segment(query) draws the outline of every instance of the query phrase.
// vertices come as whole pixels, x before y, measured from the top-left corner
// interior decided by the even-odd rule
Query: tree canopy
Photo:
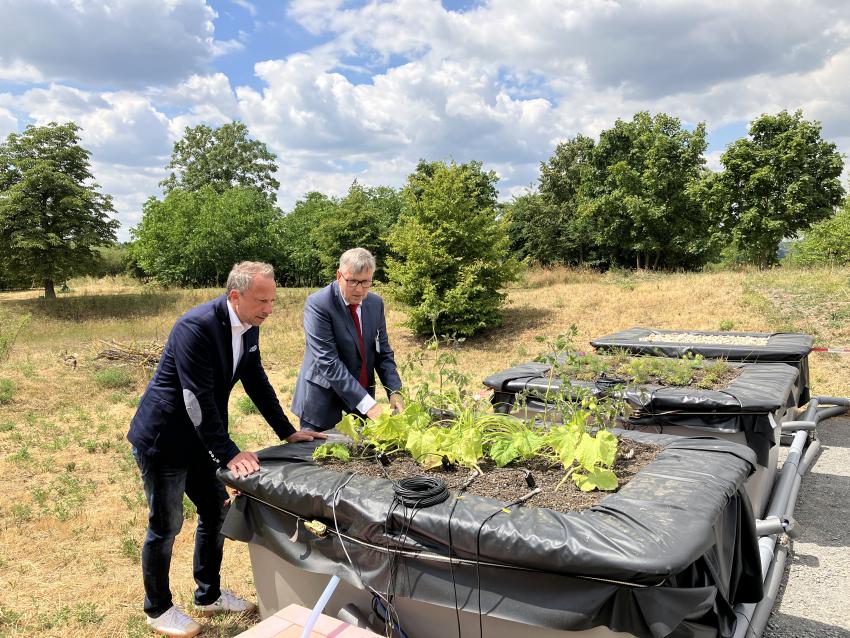
[[[130,232],[135,240],[131,249],[133,260],[147,273],[163,283],[171,285],[205,286],[222,285],[234,263],[245,260],[266,261],[281,269],[283,257],[278,233],[274,231],[279,223],[280,212],[263,193],[254,188],[243,187],[231,188],[219,194],[209,184],[196,191],[173,190],[162,201],[151,197],[145,204],[141,223]]]
[[[394,296],[408,306],[409,325],[419,334],[449,334],[467,336],[501,323],[501,309],[505,296],[501,289],[516,278],[520,264],[509,255],[509,242],[505,227],[496,217],[496,174],[482,170],[482,163],[473,161],[463,164],[420,161],[415,172],[410,175],[403,191],[406,207],[389,236],[390,256],[387,271]]]
[[[778,246],[782,239],[796,236],[798,232],[832,215],[845,193],[839,181],[843,168],[843,160],[834,143],[822,139],[820,122],[804,120],[800,110],[792,114],[784,110],[776,115],[762,115],[751,123],[748,136],[732,143],[720,159],[724,167],[715,186],[720,191],[716,197],[723,207],[722,213],[739,252],[750,262],[762,267],[776,263]]]
[[[97,247],[106,245],[115,240],[118,221],[109,218],[109,213],[114,213],[111,197],[98,192],[99,186],[92,182],[89,160],[90,153],[79,144],[79,126],[71,122],[62,125],[52,122],[44,127],[28,126],[22,134],[11,133],[0,147],[0,257],[4,271],[44,285],[46,297],[55,297],[54,283],[88,270],[99,261]]]
[[[247,127],[243,122],[233,121],[216,129],[203,124],[193,127],[186,127],[183,137],[174,144],[170,163],[166,167],[173,172],[160,184],[167,194],[176,189],[196,191],[207,185],[220,194],[232,187],[251,187],[263,191],[273,202],[280,184],[274,177],[277,170],[276,157],[262,141],[250,139]]]

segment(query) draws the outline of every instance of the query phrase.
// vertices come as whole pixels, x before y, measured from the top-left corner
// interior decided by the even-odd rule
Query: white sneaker
[[[231,590],[222,589],[220,597],[215,602],[205,605],[195,605],[196,610],[203,616],[211,616],[216,613],[222,612],[243,613],[256,611],[256,605],[236,595]]]
[[[147,617],[147,624],[155,631],[161,634],[175,638],[191,638],[197,635],[201,631],[202,627],[177,606],[175,604],[160,616],[155,618]]]

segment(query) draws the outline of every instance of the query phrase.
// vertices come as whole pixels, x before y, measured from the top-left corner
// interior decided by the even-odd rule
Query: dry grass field
[[[139,556],[145,525],[146,509],[138,473],[125,438],[127,426],[148,377],[142,368],[111,366],[95,358],[105,346],[98,340],[139,341],[165,338],[175,319],[185,310],[220,293],[216,290],[164,290],[121,280],[72,280],[71,291],[48,303],[38,292],[0,293],[0,324],[5,330],[30,315],[6,361],[0,361],[0,480],[7,495],[0,502],[0,636],[145,636]],[[751,331],[802,331],[815,335],[819,344],[850,347],[850,269],[782,270],[769,271],[667,274],[562,270],[528,272],[522,284],[510,290],[504,327],[461,344],[460,367],[476,378],[531,358],[540,350],[535,335],[554,336],[576,323],[580,344],[613,331],[638,325],[663,328]],[[267,370],[287,412],[303,350],[301,311],[308,289],[279,289],[274,314],[262,329],[261,349]],[[810,358],[815,394],[850,396],[850,355],[812,354]],[[237,387],[231,400],[231,429],[239,446],[256,449],[275,443],[275,436],[259,417],[239,408],[241,388]],[[195,521],[188,505],[187,521],[175,547],[172,575],[176,600],[191,609],[191,556]],[[228,541],[223,570],[224,585],[249,598],[254,595],[246,547]],[[403,326],[404,310],[388,303],[390,339],[401,361],[424,345]],[[215,618],[202,635],[232,637],[257,620],[250,618]]]

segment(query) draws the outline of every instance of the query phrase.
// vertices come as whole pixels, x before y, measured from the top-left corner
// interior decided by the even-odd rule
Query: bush
[[[0,378],[0,405],[5,404],[10,402],[15,392],[15,386],[11,379],[5,378]]]
[[[237,407],[242,414],[256,414],[260,413],[258,409],[251,398],[246,395],[242,395],[237,401]]]
[[[786,258],[786,262],[800,266],[827,265],[844,265],[850,263],[850,214],[850,199],[846,199],[841,209],[833,216],[811,227],[807,232],[804,239],[792,245]]]
[[[109,389],[127,388],[135,385],[135,379],[131,373],[125,368],[105,368],[94,373],[95,380],[99,387]]]
[[[389,236],[390,249],[400,257],[388,259],[387,272],[393,296],[410,307],[408,325],[418,334],[467,336],[502,323],[501,310],[506,295],[500,289],[517,278],[521,265],[509,255],[509,241],[504,227],[496,217],[496,174],[482,171],[480,161],[462,164],[422,161],[409,179],[403,193],[407,206]]]

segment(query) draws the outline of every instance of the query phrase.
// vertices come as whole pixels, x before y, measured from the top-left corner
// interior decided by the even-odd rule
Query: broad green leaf
[[[607,491],[612,491],[616,489],[618,485],[618,481],[615,474],[610,470],[603,468],[597,468],[586,474],[574,473],[573,478],[577,486],[581,491],[588,492],[597,489]]]
[[[575,460],[576,456],[576,449],[580,440],[584,435],[584,427],[576,424],[569,424],[571,425],[557,426],[552,428],[546,437],[546,441],[551,448],[557,453],[564,467],[569,468]]]
[[[599,454],[599,463],[609,468],[615,461],[618,443],[617,437],[606,430],[601,430],[596,434],[596,438]]]
[[[598,441],[586,432],[582,437],[576,449],[576,458],[580,466],[584,469],[590,471],[594,469],[600,462],[600,455]]]
[[[441,464],[443,455],[440,451],[440,443],[441,435],[439,428],[433,427],[426,430],[421,430],[413,429],[408,432],[405,447],[419,464],[427,468],[435,467]]]
[[[321,445],[314,450],[313,457],[316,460],[324,458],[333,457],[345,462],[350,461],[350,453],[346,445],[338,443],[326,443]]]
[[[361,436],[359,430],[360,426],[363,422],[363,419],[353,414],[346,414],[336,426],[336,429],[341,433],[350,437],[355,443],[359,443]]]

